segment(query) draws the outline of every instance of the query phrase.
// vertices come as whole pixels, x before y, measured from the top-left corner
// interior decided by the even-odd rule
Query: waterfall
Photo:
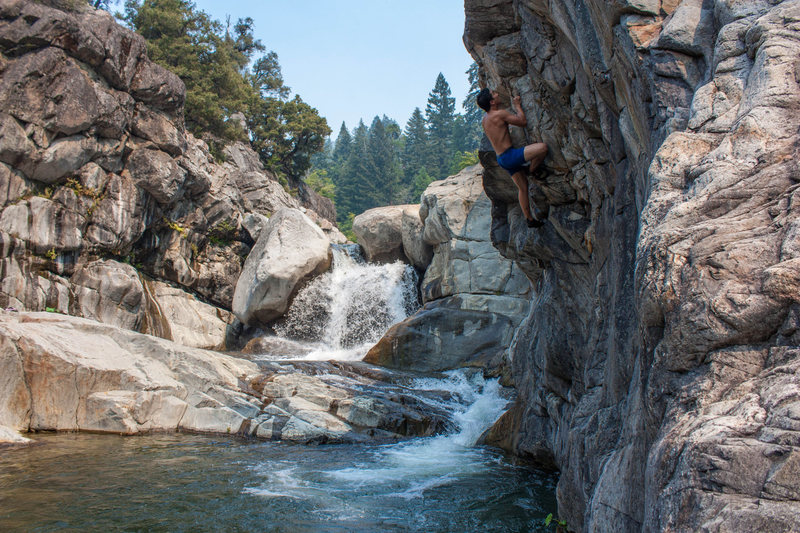
[[[357,245],[333,246],[333,264],[331,270],[313,280],[296,295],[286,315],[275,325],[274,330],[279,337],[297,342],[295,352],[301,353],[303,359],[319,359],[360,360],[369,348],[376,343],[391,325],[404,319],[420,306],[417,288],[418,276],[414,268],[401,262],[389,264],[370,264],[365,262]],[[299,355],[271,353],[266,355],[275,357]],[[282,348],[286,349],[287,343],[281,343]]]

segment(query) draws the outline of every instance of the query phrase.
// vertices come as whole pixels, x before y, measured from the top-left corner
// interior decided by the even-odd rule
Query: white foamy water
[[[375,344],[392,324],[402,321],[419,307],[417,292],[418,277],[414,268],[401,262],[381,265],[367,263],[347,253],[346,249],[334,247],[333,265],[330,271],[316,278],[299,292],[286,315],[275,328],[277,336],[300,342],[304,349],[299,353],[275,353],[263,354],[271,357],[314,360],[361,360],[369,348]]]
[[[384,484],[402,489],[391,494],[405,498],[419,497],[428,489],[449,483],[456,477],[479,472],[486,468],[483,450],[474,447],[477,440],[499,417],[504,412],[507,402],[500,394],[500,386],[496,380],[485,381],[478,372],[468,379],[464,372],[456,371],[449,373],[448,379],[431,379],[417,380],[413,387],[420,390],[441,390],[451,394],[452,400],[437,405],[451,411],[457,430],[450,433],[433,437],[416,439],[379,448],[376,452],[375,462],[363,464],[329,473],[334,477],[356,484]],[[431,402],[431,400],[420,397],[422,401]]]
[[[450,399],[436,402],[437,406],[451,410],[456,428],[448,434],[391,444],[367,447],[351,462],[339,468],[311,472],[302,470],[295,465],[263,465],[257,471],[266,478],[261,486],[248,488],[246,492],[263,496],[319,500],[315,503],[326,509],[336,509],[341,499],[346,498],[350,506],[361,497],[366,502],[376,498],[410,500],[423,497],[430,491],[481,476],[494,467],[496,459],[489,451],[474,446],[480,435],[490,427],[504,411],[507,402],[500,394],[500,386],[496,380],[484,380],[479,372],[469,377],[462,371],[453,371],[444,379],[421,379],[412,384],[412,390],[445,391]],[[431,403],[429,397],[420,395],[418,399]]]

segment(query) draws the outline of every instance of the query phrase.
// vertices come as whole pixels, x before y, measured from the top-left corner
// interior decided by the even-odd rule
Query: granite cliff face
[[[478,62],[487,87],[521,95],[529,126],[514,133],[517,143],[543,141],[550,147],[545,184],[532,182],[530,198],[550,215],[540,230],[523,227],[512,184],[489,150],[481,152],[485,188],[493,204],[492,241],[503,255],[514,260],[535,285],[534,305],[511,348],[513,376],[521,398],[493,430],[490,440],[561,470],[558,492],[561,515],[575,531],[784,531],[800,529],[800,290],[797,197],[800,112],[800,2],[771,0],[564,0],[466,0],[465,43]]]
[[[0,307],[32,311],[55,310],[181,341],[185,345],[214,348],[224,345],[227,331],[236,331],[231,308],[235,286],[264,219],[283,208],[302,210],[336,242],[345,239],[329,221],[301,204],[301,200],[289,195],[248,146],[239,142],[226,148],[224,164],[213,160],[204,142],[183,131],[184,86],[178,77],[147,59],[144,39],[117,24],[109,13],[85,7],[72,12],[50,7],[47,2],[0,0],[0,284]],[[301,191],[308,204],[333,217],[332,203],[309,191]],[[186,314],[171,312],[176,306],[187,310]]]

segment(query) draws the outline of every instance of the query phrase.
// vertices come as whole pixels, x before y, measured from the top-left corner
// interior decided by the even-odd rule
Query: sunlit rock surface
[[[356,216],[353,221],[353,231],[356,235],[364,251],[365,257],[369,262],[376,262],[387,263],[400,260],[409,261],[408,254],[405,254],[403,236],[403,215],[405,210],[415,207],[411,205],[394,205],[370,209]]]
[[[434,252],[421,284],[424,306],[418,312],[389,329],[385,336],[367,354],[365,361],[394,368],[404,368],[425,371],[438,371],[468,365],[484,367],[492,374],[502,373],[507,351],[517,327],[530,309],[530,283],[521,270],[511,261],[502,257],[489,240],[490,203],[481,186],[483,170],[480,166],[474,166],[444,180],[433,182],[423,194],[419,212],[422,223],[421,239]]]
[[[256,326],[266,324],[285,313],[291,300],[303,282],[327,270],[332,260],[330,243],[320,228],[297,209],[283,209],[270,219],[248,257],[236,286],[233,301],[233,311],[244,324]]]
[[[434,434],[450,426],[445,412],[418,395],[410,395],[407,389],[391,385],[392,376],[354,366],[302,364],[256,363],[214,352],[186,347],[169,341],[85,319],[49,313],[11,313],[0,311],[0,442],[20,443],[22,438],[15,431],[50,430],[110,432],[124,434],[181,430],[238,435],[297,442],[357,442],[365,440]]]
[[[800,529],[800,479],[795,473],[800,450],[798,434],[800,293],[795,272],[798,254],[796,196],[800,94],[797,53],[800,36],[800,3],[796,1],[679,0],[615,1],[466,0],[465,40],[489,88],[520,95],[529,126],[513,133],[517,143],[543,141],[550,147],[542,182],[531,181],[531,200],[550,214],[543,229],[522,227],[512,185],[488,149],[479,154],[485,167],[484,186],[494,205],[492,236],[495,246],[529,276],[535,287],[534,306],[511,347],[513,374],[521,399],[491,433],[495,443],[559,468],[559,511],[573,531],[786,531]]]
[[[341,243],[346,239],[328,220],[336,220],[330,201],[301,186],[300,198],[293,197],[261,164],[256,153],[242,142],[225,147],[223,163],[212,158],[206,143],[185,132],[183,110],[185,90],[180,78],[148,60],[144,39],[116,23],[112,15],[79,2],[35,2],[24,0],[1,0],[0,5],[0,269],[0,308],[37,311],[52,308],[143,332],[157,318],[146,319],[136,272],[173,285],[223,312],[230,311],[235,287],[254,239],[243,220],[270,216],[282,208],[305,209],[306,215],[320,225],[330,240]],[[71,4],[71,11],[48,7]]]

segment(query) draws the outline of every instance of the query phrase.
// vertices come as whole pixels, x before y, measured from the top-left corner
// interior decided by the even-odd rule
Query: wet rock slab
[[[52,313],[13,313],[0,311],[0,427],[21,432],[42,430],[99,432],[125,434],[181,430],[223,434],[233,434],[294,442],[339,443],[429,435],[448,429],[447,413],[439,406],[444,398],[438,392],[423,395],[407,387],[410,376],[370,368],[366,365],[314,362],[255,362],[203,349],[185,347],[163,339],[80,318]],[[3,442],[18,441],[12,430],[0,433]]]

